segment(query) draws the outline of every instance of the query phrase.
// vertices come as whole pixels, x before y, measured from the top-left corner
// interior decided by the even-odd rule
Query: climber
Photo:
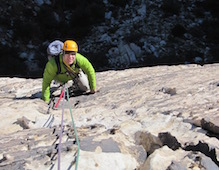
[[[42,99],[46,102],[48,103],[50,99],[50,85],[52,81],[53,80],[57,81],[61,83],[66,83],[70,80],[73,80],[74,84],[78,87],[77,91],[78,90],[85,92],[90,92],[88,93],[94,94],[96,91],[96,86],[95,71],[92,65],[89,61],[87,61],[89,60],[79,53],[78,52],[78,47],[76,42],[72,40],[66,40],[63,46],[62,51],[63,52],[58,55],[57,59],[54,57],[49,60],[46,65],[44,71],[43,75],[42,92]]]

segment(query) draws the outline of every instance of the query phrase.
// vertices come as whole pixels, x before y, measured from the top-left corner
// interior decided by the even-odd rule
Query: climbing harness
[[[64,83],[62,91],[58,100],[55,106],[56,109],[61,99],[63,99],[62,108],[61,126],[61,129],[59,137],[58,154],[58,170],[60,170],[61,158],[61,144],[63,129],[63,125],[64,109],[65,95],[65,91],[67,95],[67,99],[68,103],[71,116],[72,122],[73,127],[75,135],[77,146],[77,154],[75,166],[75,170],[77,170],[78,166],[79,156],[80,151],[79,140],[77,135],[77,131],[75,125],[72,112],[71,109],[71,107],[69,99],[69,95],[68,88],[65,87],[65,85]]]

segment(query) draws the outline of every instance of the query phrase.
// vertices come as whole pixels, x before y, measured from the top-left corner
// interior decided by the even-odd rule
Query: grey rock
[[[204,66],[192,65],[164,66],[135,68],[118,71],[111,70],[96,73],[98,92],[93,95],[83,94],[69,97],[80,146],[79,169],[147,169],[157,169],[161,170],[192,167],[196,168],[201,167],[208,170],[218,169],[219,151],[219,143],[217,129],[218,125],[219,95],[217,80],[219,76],[219,64],[213,64]],[[1,78],[0,89],[6,89],[0,93],[0,165],[0,169],[58,169],[58,159],[57,150],[61,131],[60,127],[62,111],[62,103],[64,108],[64,124],[62,133],[61,164],[62,169],[74,168],[78,149],[77,142],[68,103],[64,99],[55,111],[39,98],[31,96],[41,91],[42,79],[6,78]],[[55,116],[50,128],[42,127],[51,115]],[[56,85],[52,84],[56,103],[60,93],[60,88],[54,88]],[[177,88],[177,93],[170,93],[173,88]],[[48,108],[50,114],[45,114]]]

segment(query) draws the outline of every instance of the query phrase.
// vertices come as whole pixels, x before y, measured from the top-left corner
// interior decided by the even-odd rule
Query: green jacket
[[[55,58],[51,58],[47,63],[43,74],[42,93],[42,99],[47,102],[50,100],[50,85],[52,80],[56,80],[60,82],[65,83],[73,79],[71,79],[70,75],[66,74],[66,70],[64,66],[64,64],[62,60],[62,55],[60,55],[59,58],[60,62],[61,72],[60,74],[57,74],[57,70],[58,70],[55,60]],[[89,85],[91,90],[95,90],[96,88],[95,70],[94,69],[92,65],[88,60],[87,58],[86,58],[82,55],[78,53],[76,53],[76,62],[75,60],[72,66],[71,66],[76,73],[80,72],[79,71],[79,68],[76,67],[76,63],[84,72],[88,77]]]

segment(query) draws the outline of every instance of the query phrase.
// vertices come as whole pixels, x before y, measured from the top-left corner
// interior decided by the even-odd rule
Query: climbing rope
[[[61,99],[62,98],[63,98],[62,109],[61,125],[61,129],[59,137],[58,154],[58,170],[60,170],[61,156],[61,143],[63,131],[63,122],[64,108],[65,92],[67,93],[67,98],[70,112],[72,121],[72,123],[75,135],[77,146],[77,154],[75,166],[75,170],[77,170],[78,166],[79,158],[80,149],[78,135],[77,137],[77,132],[74,121],[73,116],[71,109],[71,107],[69,99],[69,94],[68,87],[66,90],[65,85],[64,83],[64,86],[58,101],[57,102],[55,106],[56,107],[57,107]]]
[[[72,123],[75,135],[77,146],[77,155],[76,159],[75,170],[77,170],[79,158],[80,149],[79,140],[77,135],[77,131],[75,125],[72,112],[71,110],[71,106],[69,100],[69,92],[67,88],[67,98],[70,112],[72,121]]]
[[[61,99],[62,98],[65,91],[65,85],[64,83],[64,87],[58,100],[55,106],[56,109]],[[64,98],[65,100],[65,97]]]
[[[61,100],[62,96],[63,96],[62,110],[61,125],[61,129],[59,137],[58,153],[58,170],[60,170],[61,156],[61,143],[63,131],[63,122],[64,108],[65,93],[65,83],[59,99],[55,107],[57,107],[60,100]]]

